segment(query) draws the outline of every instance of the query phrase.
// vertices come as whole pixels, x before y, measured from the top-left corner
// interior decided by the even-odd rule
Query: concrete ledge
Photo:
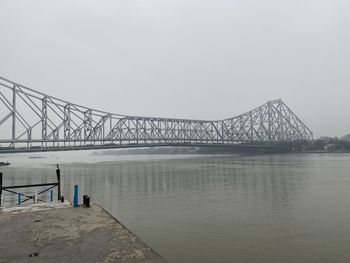
[[[59,202],[51,202],[32,204],[28,205],[26,204],[22,204],[24,205],[20,207],[14,206],[16,207],[0,207],[0,216],[2,212],[3,213],[14,214],[19,213],[32,212],[44,210],[57,209],[64,208],[68,208],[72,207],[71,203],[67,201],[63,202],[65,203]]]
[[[12,210],[8,208],[0,210],[0,262],[156,262],[166,262],[159,255],[102,208],[94,203],[91,208],[73,208],[67,204],[62,204],[51,207],[47,205],[39,205]]]

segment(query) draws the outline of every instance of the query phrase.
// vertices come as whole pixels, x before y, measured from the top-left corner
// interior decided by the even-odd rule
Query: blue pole
[[[20,208],[21,204],[21,193],[18,193],[18,205]]]
[[[51,189],[50,194],[50,202],[53,202],[53,191]]]
[[[77,208],[78,206],[78,185],[75,185],[74,188],[74,207]]]

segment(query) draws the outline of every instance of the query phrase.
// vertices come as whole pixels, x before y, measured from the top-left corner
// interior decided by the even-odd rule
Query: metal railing
[[[0,206],[4,206],[3,195],[4,197],[3,192],[9,193],[12,194],[17,195],[18,199],[17,203],[19,207],[20,205],[30,200],[34,200],[35,203],[40,202],[45,202],[43,198],[39,197],[41,196],[49,191],[50,191],[50,200],[53,201],[53,195],[52,188],[53,190],[56,186],[57,188],[57,200],[61,200],[62,199],[61,192],[61,185],[60,170],[58,164],[57,167],[56,172],[57,182],[37,184],[20,185],[4,186],[3,185],[3,174],[4,173],[0,172]],[[34,194],[24,194],[23,192],[19,192],[17,189],[35,188],[39,188],[40,187],[45,187],[45,189],[38,191],[34,191]]]

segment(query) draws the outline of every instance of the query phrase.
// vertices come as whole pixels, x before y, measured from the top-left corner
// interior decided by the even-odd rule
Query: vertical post
[[[272,132],[271,134],[271,102],[269,101],[267,105],[268,109],[268,140],[270,143],[272,138],[271,137]]]
[[[47,137],[47,98],[45,95],[42,100],[42,110],[41,114],[42,132],[42,147],[47,146],[47,141],[46,143]],[[45,144],[44,142],[45,140]]]
[[[254,141],[254,137],[253,120],[252,112],[250,110],[249,114],[250,122],[250,131],[251,141]]]
[[[30,148],[32,145],[30,141],[32,140],[32,130],[33,129],[29,128],[27,130],[27,141],[28,139],[27,144],[27,148]]]
[[[70,146],[71,124],[71,106],[70,104],[66,104],[64,107],[64,117],[63,121],[64,125],[64,146],[67,141],[69,146]]]
[[[51,189],[50,194],[50,202],[53,202],[53,191]]]
[[[18,207],[22,206],[21,205],[21,193],[18,193]]]
[[[38,203],[38,191],[35,191],[34,202],[34,203]]]
[[[281,135],[282,141],[286,140],[285,132],[284,128],[284,124],[283,111],[282,112],[283,108],[282,110],[283,105],[281,100],[279,100],[279,108],[278,106],[280,119]]]
[[[78,206],[78,185],[75,185],[74,188],[74,207],[77,208]]]
[[[2,203],[2,187],[3,175],[1,171],[0,174],[0,208],[3,204]]]
[[[58,164],[57,165],[56,173],[57,179],[57,188],[58,186],[57,190],[58,200],[62,199],[61,198],[61,185],[60,174],[60,170]]]
[[[16,133],[16,87],[14,84],[13,89],[12,112],[12,145],[13,149],[15,147]]]
[[[110,139],[110,143],[113,143],[112,134],[112,117],[110,114],[109,121],[110,122],[109,125],[110,126],[109,129]]]
[[[86,140],[90,138],[92,133],[92,113],[91,109],[90,109],[85,112],[84,113],[84,145],[86,144]]]

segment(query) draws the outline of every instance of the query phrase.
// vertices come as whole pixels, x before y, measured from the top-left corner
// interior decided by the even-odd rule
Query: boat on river
[[[0,162],[0,166],[7,166],[11,164],[8,162]]]

